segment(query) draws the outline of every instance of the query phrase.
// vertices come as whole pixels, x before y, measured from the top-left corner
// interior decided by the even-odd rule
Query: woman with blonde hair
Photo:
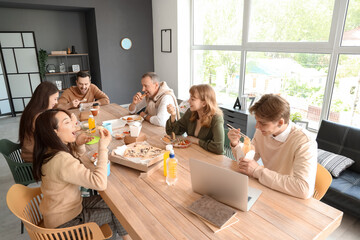
[[[181,135],[186,132],[188,136],[187,139],[191,142],[200,146],[206,150],[218,154],[223,154],[224,148],[224,125],[223,114],[217,105],[215,92],[209,84],[201,84],[192,86],[189,91],[190,95],[189,103],[190,107],[185,113],[183,117],[176,122],[176,111],[174,105],[168,105],[167,110],[171,115],[169,119],[166,123],[166,130],[167,134],[171,134],[173,132],[177,135]]]

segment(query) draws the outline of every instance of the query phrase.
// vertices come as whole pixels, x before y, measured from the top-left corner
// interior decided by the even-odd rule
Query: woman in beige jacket
[[[81,186],[101,191],[105,190],[107,186],[107,178],[108,146],[112,138],[107,129],[100,129],[100,139],[98,147],[98,161],[94,170],[90,170],[83,164],[79,158],[85,151],[85,143],[92,139],[84,133],[76,136],[76,129],[75,122],[71,119],[71,115],[65,110],[57,109],[50,109],[39,115],[36,121],[35,128],[35,141],[34,152],[33,173],[35,180],[42,180],[41,189],[43,195],[43,199],[40,205],[40,210],[43,215],[45,228],[57,228],[68,227],[88,222],[95,222],[100,226],[108,222],[113,231],[113,239],[116,239],[116,232],[123,237],[127,235],[125,230],[103,200],[99,195],[93,196],[86,198],[82,198],[79,187]]]

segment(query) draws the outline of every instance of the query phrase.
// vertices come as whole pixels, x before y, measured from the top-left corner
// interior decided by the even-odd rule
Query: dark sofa
[[[357,128],[323,120],[319,129],[316,140],[318,144],[318,148],[341,155],[348,157],[355,161],[355,163],[341,173],[338,178],[334,178],[330,187],[321,201],[322,201],[342,211],[357,217],[360,218],[360,128]]]

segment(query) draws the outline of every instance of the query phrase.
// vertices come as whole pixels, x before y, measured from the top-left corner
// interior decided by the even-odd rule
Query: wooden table
[[[312,198],[305,200],[299,199],[270,189],[260,184],[257,180],[249,178],[250,186],[260,189],[263,193],[248,212],[237,212],[239,222],[217,233],[213,233],[204,223],[185,208],[201,196],[192,192],[189,168],[189,158],[197,158],[225,168],[236,169],[236,163],[225,156],[213,154],[204,150],[195,144],[185,149],[175,149],[175,156],[179,160],[178,173],[179,179],[175,186],[168,186],[165,181],[162,168],[157,170],[146,178],[139,178],[139,171],[116,164],[111,164],[111,174],[108,178],[108,185],[106,190],[100,193],[103,198],[133,239],[263,239],[324,239],[328,236],[340,225],[343,213],[336,209]],[[147,122],[143,122],[142,132],[146,133],[150,144],[164,149],[165,145],[160,141],[160,137],[165,133],[164,128],[152,125]],[[127,110],[115,104],[102,106],[98,117],[104,120],[114,119],[128,114]]]

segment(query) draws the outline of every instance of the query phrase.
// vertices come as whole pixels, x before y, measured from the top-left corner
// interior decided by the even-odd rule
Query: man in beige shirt
[[[76,86],[73,86],[67,89],[63,92],[58,100],[58,108],[66,109],[76,108],[82,103],[88,103],[90,104],[96,102],[100,105],[105,105],[110,103],[109,97],[103,92],[95,85],[91,83],[91,77],[89,73],[84,71],[77,72]]]
[[[239,161],[239,172],[258,179],[261,184],[273,189],[296,197],[305,199],[309,198],[313,195],[317,168],[317,142],[310,136],[308,131],[296,125],[290,121],[290,107],[288,102],[283,98],[274,94],[265,94],[262,98],[249,109],[250,113],[255,115],[256,121],[256,131],[253,139],[251,143],[255,149],[254,159],[248,156],[243,157],[242,146],[240,139],[239,129],[233,129],[229,131],[228,135],[235,159]],[[261,158],[264,165],[262,166],[256,162]]]
[[[180,118],[178,105],[177,100],[172,89],[167,86],[166,82],[160,82],[159,76],[154,72],[147,72],[142,76],[141,80],[143,95],[141,92],[137,92],[133,97],[133,101],[129,106],[129,113],[134,114],[145,107],[145,111],[141,112],[140,115],[147,121],[155,125],[161,126],[165,126],[167,120],[169,119],[170,115],[167,111],[167,105],[171,104],[171,105],[175,106],[176,112],[176,118],[179,119]]]

